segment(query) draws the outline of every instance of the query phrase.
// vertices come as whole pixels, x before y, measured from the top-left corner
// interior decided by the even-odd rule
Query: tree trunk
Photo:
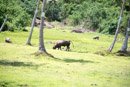
[[[41,21],[39,33],[39,51],[42,52],[47,53],[44,45],[44,31],[43,33],[44,25],[44,18],[45,12],[44,14],[44,9],[46,1],[47,0],[43,0],[42,5],[41,19]]]
[[[0,33],[1,32],[7,20],[7,14],[2,25],[0,29]]]
[[[124,7],[126,0],[123,0],[122,8],[121,9],[120,16],[118,22],[117,28],[115,34],[114,39],[109,49],[107,50],[110,52],[111,52],[114,46],[118,35],[121,22],[123,14],[124,8]]]
[[[29,36],[27,40],[26,45],[31,45],[31,39],[34,27],[36,19],[38,13],[38,9],[40,0],[37,0],[37,4],[34,16],[32,22],[30,32]]]
[[[130,18],[128,18],[128,27],[126,29],[126,34],[125,39],[123,43],[122,48],[121,47],[120,52],[127,52],[128,40],[128,33],[130,30]]]

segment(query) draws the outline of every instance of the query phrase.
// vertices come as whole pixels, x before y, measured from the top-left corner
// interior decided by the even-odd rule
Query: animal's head
[[[56,49],[55,45],[54,47],[53,45],[53,49]]]

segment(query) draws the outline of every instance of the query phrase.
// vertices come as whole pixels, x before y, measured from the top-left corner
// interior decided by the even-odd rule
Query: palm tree
[[[1,32],[7,20],[7,14],[2,25],[0,28],[0,32]]]
[[[110,52],[111,52],[114,46],[118,35],[121,22],[123,14],[124,8],[124,7],[126,0],[123,0],[122,8],[121,9],[120,16],[118,22],[117,28],[115,34],[114,39],[109,49],[107,50]]]
[[[45,48],[44,41],[44,31],[43,33],[44,27],[44,15],[45,17],[44,9],[46,2],[46,0],[43,0],[42,5],[41,18],[41,20],[39,32],[39,50],[38,54],[44,54],[50,57],[53,57],[54,59],[54,56],[48,53]]]
[[[39,51],[42,52],[47,53],[44,45],[44,36],[43,38],[44,34],[43,30],[44,28],[44,15],[45,17],[44,9],[46,1],[47,0],[43,0],[42,5],[41,17],[41,21],[39,33]]]
[[[37,4],[34,16],[32,22],[30,32],[29,36],[27,40],[26,45],[31,45],[31,39],[34,27],[36,19],[38,13],[38,9],[40,0],[37,0]]]
[[[121,52],[125,52],[123,53],[127,52],[128,40],[128,33],[130,30],[129,31],[130,27],[130,18],[128,18],[128,28],[126,28],[126,34],[124,42],[120,50],[118,51]]]

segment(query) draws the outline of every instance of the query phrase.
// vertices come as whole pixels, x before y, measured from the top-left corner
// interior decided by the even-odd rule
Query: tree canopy
[[[6,28],[5,29],[13,30],[16,29],[20,29],[25,26],[29,24],[30,23],[30,19],[33,13],[35,8],[35,3],[34,5],[35,0],[0,0],[0,25],[2,24],[3,20],[4,19],[6,15],[8,15],[8,19],[6,20],[8,20],[6,24]]]
[[[96,30],[99,32],[103,33],[112,34],[114,33],[116,28],[119,15],[121,7],[122,1],[122,0],[89,0],[61,0],[55,1],[57,0],[52,0],[47,4],[49,4],[46,10],[47,10],[47,16],[49,19],[50,20],[57,20],[57,19],[61,21],[65,20],[65,19],[69,20],[70,24],[76,26],[74,25],[79,25],[83,23],[85,27],[85,28],[89,29]],[[122,25],[120,26],[125,27],[126,27],[126,21],[129,15],[128,13],[130,10],[130,4],[129,6],[130,1],[128,0],[125,6],[125,11]],[[50,2],[55,2],[55,4],[51,5]],[[56,17],[54,16],[55,14],[56,16]],[[48,12],[49,10],[49,14]]]
[[[114,34],[116,28],[119,15],[121,7],[122,1],[122,0],[81,0],[48,0],[47,3],[45,10],[45,15],[47,20],[50,21],[62,21],[67,20],[68,24],[75,26],[78,25],[84,24],[84,27],[88,29],[95,30],[102,33],[113,34]],[[1,25],[6,15],[8,15],[8,21],[6,24],[8,27],[8,29],[15,29],[29,25],[34,13],[36,5],[36,0],[0,0],[0,25]],[[129,16],[130,8],[130,0],[127,0],[126,4],[125,5],[124,14],[121,26],[122,30],[125,30],[122,28],[126,27],[128,15]]]

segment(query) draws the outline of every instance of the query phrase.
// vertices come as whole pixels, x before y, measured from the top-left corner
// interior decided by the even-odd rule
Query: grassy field
[[[36,56],[32,54],[38,51],[38,30],[39,29],[35,28],[32,39],[32,42],[33,46],[26,46],[25,43],[29,32],[4,32],[0,33],[0,87],[130,87],[130,57],[116,56],[114,53],[118,50],[119,50],[122,44],[122,41],[118,40],[115,46],[112,54],[108,54],[104,51],[107,50],[111,43],[113,39],[113,36],[109,35],[105,35],[97,33],[86,33],[88,32],[81,34],[72,33],[67,29],[45,29],[45,45],[48,53],[52,54],[56,59],[51,58],[44,56]],[[63,50],[62,51],[58,50],[53,50],[52,48],[53,44],[51,44],[57,40],[62,40],[60,39],[70,40],[73,42],[74,46],[75,47],[71,46],[71,51],[68,52]],[[11,44],[5,43],[4,40],[7,37],[11,38],[11,39],[13,43]],[[100,37],[100,40],[93,40],[92,37],[97,35],[101,36]]]

